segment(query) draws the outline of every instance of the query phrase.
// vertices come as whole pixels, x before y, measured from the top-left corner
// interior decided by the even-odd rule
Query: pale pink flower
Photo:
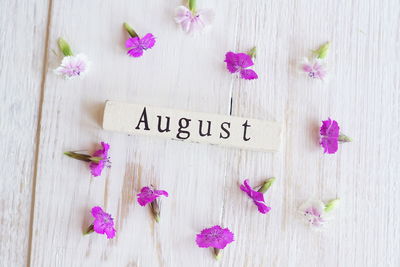
[[[176,10],[175,20],[181,27],[183,31],[187,33],[191,33],[198,32],[202,30],[207,26],[211,24],[214,18],[214,13],[212,9],[199,9],[195,11],[191,11],[191,10],[184,6],[179,6]]]
[[[74,79],[79,77],[83,77],[88,71],[90,68],[91,63],[89,61],[86,55],[82,54],[79,54],[75,56],[73,55],[64,57],[60,66],[54,70],[54,73],[58,75],[62,76],[66,79]]]
[[[301,64],[300,65],[300,70],[310,78],[315,79],[323,80],[325,79],[327,75],[327,71],[326,66],[323,60],[316,58],[314,58],[310,60],[308,58],[304,58]]]

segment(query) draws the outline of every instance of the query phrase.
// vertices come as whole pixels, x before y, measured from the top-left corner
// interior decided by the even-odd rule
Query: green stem
[[[64,55],[65,56],[72,56],[73,54],[73,53],[69,45],[63,38],[59,38],[58,40],[58,44],[60,49]]]
[[[195,12],[196,10],[196,0],[189,0],[189,7],[190,11]]]
[[[275,182],[276,178],[274,177],[267,179],[258,191],[258,192],[265,193],[272,185]]]
[[[138,35],[133,29],[130,25],[125,22],[124,21],[123,25],[125,29],[132,38],[137,37],[138,37]]]

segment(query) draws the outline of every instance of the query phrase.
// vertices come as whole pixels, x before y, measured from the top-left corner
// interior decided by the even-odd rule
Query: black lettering
[[[244,128],[243,140],[246,141],[250,140],[251,139],[246,137],[247,127],[251,127],[252,126],[248,124],[248,120],[245,120],[247,121],[243,124],[241,125],[245,127]]]
[[[148,122],[146,110],[146,107],[144,107],[144,108],[139,121],[135,129],[140,130],[140,124],[143,123],[144,123],[145,127],[144,130],[150,130],[149,125],[148,127]]]
[[[230,127],[230,123],[228,122],[224,122],[221,124],[221,128],[226,134],[226,136],[223,136],[221,132],[220,134],[220,138],[226,139],[230,137],[230,133],[229,130],[228,130]],[[228,129],[227,128],[224,127],[224,125],[227,125]]]
[[[211,132],[210,134],[211,128],[211,121],[207,121],[208,125],[207,133],[205,134],[202,133],[202,129],[203,121],[201,120],[199,120],[199,135],[203,137],[206,136],[211,136]]]
[[[166,123],[166,127],[163,129],[161,129],[161,116],[157,116],[158,118],[158,131],[161,132],[170,132],[170,117],[166,116],[167,121]]]
[[[182,118],[178,121],[178,123],[180,128],[178,130],[178,134],[175,136],[179,139],[188,139],[190,136],[190,132],[188,131],[182,131],[182,129],[185,129],[189,127],[189,123],[191,120],[192,119]],[[185,134],[186,136],[187,137],[182,137],[181,134]],[[182,125],[182,122],[185,121],[185,125]]]

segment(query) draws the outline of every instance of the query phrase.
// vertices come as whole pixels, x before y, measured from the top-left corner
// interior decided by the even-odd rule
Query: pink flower
[[[73,79],[78,77],[82,77],[88,72],[90,65],[90,63],[86,55],[82,54],[79,54],[75,56],[73,55],[64,57],[60,66],[54,70],[54,73],[58,75],[62,76],[66,79]]]
[[[179,6],[176,11],[175,20],[181,27],[184,32],[189,33],[197,32],[203,30],[207,26],[211,24],[214,18],[214,12],[210,9],[200,9],[194,12],[194,8],[191,10],[184,6]]]
[[[204,248],[208,248],[210,247],[218,249],[224,249],[227,245],[228,244],[234,241],[234,236],[232,232],[227,228],[221,228],[221,227],[217,225],[210,228],[203,229],[200,234],[197,234],[196,238],[196,242],[199,247]]]
[[[324,149],[324,153],[333,154],[338,151],[339,133],[339,127],[337,122],[328,118],[328,120],[322,121],[322,125],[320,129],[320,136],[321,134],[320,144]]]
[[[138,198],[137,200],[138,202],[141,206],[145,206],[147,204],[152,202],[162,195],[168,197],[168,193],[166,191],[162,190],[153,190],[149,187],[145,186],[147,187],[143,187],[138,195],[137,194]]]
[[[137,37],[139,36],[129,38],[129,39],[125,42],[126,48],[130,48],[128,52],[127,53],[132,57],[140,57],[143,55],[143,51],[152,48],[155,44],[156,41],[154,36],[150,33],[147,33],[143,38]]]
[[[108,151],[110,147],[110,145],[106,143],[102,142],[101,143],[102,149],[100,149],[95,152],[94,151],[93,157],[99,158],[99,161],[97,162],[92,161],[89,166],[91,170],[92,175],[96,177],[100,175],[101,175],[102,171],[105,166],[110,163],[108,155]]]
[[[94,222],[93,223],[89,228],[88,233],[94,230],[97,233],[102,234],[106,234],[108,239],[110,239],[114,237],[116,232],[114,225],[113,219],[110,214],[107,213],[103,211],[101,207],[97,206],[96,206],[92,208],[92,214],[94,218]]]
[[[315,58],[312,60],[310,62],[308,58],[304,58],[303,62],[301,64],[301,71],[305,73],[309,77],[313,79],[317,79],[324,80],[327,74],[327,71],[325,65],[321,59]]]
[[[240,189],[244,192],[252,199],[254,203],[257,207],[260,213],[266,214],[267,213],[271,210],[271,208],[264,204],[264,197],[263,193],[256,191],[252,188],[250,186],[248,182],[250,180],[246,179],[243,185],[240,185]]]
[[[104,142],[101,142],[101,144],[102,148],[94,152],[93,155],[83,154],[71,151],[65,152],[63,153],[66,155],[75,159],[83,161],[90,163],[91,174],[95,177],[100,176],[104,167],[110,167],[110,163],[108,155],[108,151],[110,147],[110,145]]]
[[[166,191],[162,190],[156,190],[146,186],[142,188],[140,192],[137,196],[138,196],[137,200],[140,205],[143,206],[147,205],[149,202],[150,204],[151,211],[156,222],[159,222],[160,220],[161,207],[161,203],[158,199],[161,195],[168,197],[168,193]]]
[[[250,69],[246,69],[249,67],[254,65],[250,55],[243,53],[238,53],[228,52],[225,56],[225,61],[228,69],[230,73],[238,73],[242,79],[250,80],[257,79],[258,77],[257,73]]]

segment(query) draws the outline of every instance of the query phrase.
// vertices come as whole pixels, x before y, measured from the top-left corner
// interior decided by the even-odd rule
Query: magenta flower
[[[307,76],[313,79],[317,79],[324,80],[325,77],[326,79],[327,72],[326,67],[322,60],[317,58],[316,58],[311,61],[308,60],[308,58],[304,58],[303,62],[301,64],[301,71],[305,73]]]
[[[328,118],[328,120],[322,121],[322,125],[320,129],[320,136],[321,134],[320,144],[324,149],[324,153],[333,154],[338,150],[339,134],[339,129],[340,129],[337,122]]]
[[[164,196],[168,197],[168,192],[167,192],[163,190],[154,190],[147,186],[142,188],[140,192],[137,196],[138,196],[137,200],[140,205],[143,206],[148,205],[146,204],[150,203],[150,207],[154,218],[158,223],[160,219],[161,204],[159,200],[157,198],[161,197],[159,196]]]
[[[101,144],[102,148],[94,152],[93,155],[83,154],[71,151],[65,152],[63,153],[66,155],[75,159],[83,161],[90,163],[91,174],[95,177],[100,176],[104,167],[110,167],[111,162],[110,161],[108,155],[108,151],[110,147],[110,145],[104,142],[101,142]]]
[[[264,200],[264,196],[262,192],[256,191],[251,187],[250,186],[248,182],[250,180],[246,179],[243,184],[244,185],[240,185],[240,189],[244,192],[252,199],[254,203],[257,207],[260,213],[266,214],[267,213],[272,209],[266,205]],[[271,185],[270,183],[269,186]]]
[[[154,36],[150,33],[147,33],[143,38],[137,37],[139,36],[129,38],[126,42],[125,44],[126,48],[130,48],[129,49],[127,53],[132,57],[140,57],[142,56],[144,51],[153,47],[154,46],[156,41]]]
[[[108,239],[111,239],[115,237],[116,229],[115,231],[113,219],[110,214],[104,212],[102,208],[98,206],[94,206],[96,207],[93,207],[91,212],[93,217],[94,217],[94,221],[92,225],[87,230],[86,234],[92,233],[93,231],[99,234],[106,234]]]
[[[331,120],[329,117],[328,120],[322,121],[322,125],[320,128],[320,133],[321,137],[320,140],[320,144],[324,149],[324,153],[333,154],[337,152],[339,143],[351,142],[353,140],[347,136],[339,132],[340,129],[338,124],[335,120]]]
[[[235,73],[239,74],[240,78],[244,79],[249,80],[257,79],[258,77],[257,73],[253,70],[247,68],[254,65],[254,64],[250,55],[243,53],[238,53],[228,52],[225,56],[225,61],[223,62],[226,62],[227,68],[230,73]]]
[[[202,31],[206,27],[211,24],[214,18],[214,14],[213,10],[209,9],[202,9],[196,10],[195,6],[195,1],[189,0],[189,8],[184,6],[180,6],[176,9],[175,22],[179,24],[184,32],[188,33],[192,33]]]
[[[110,147],[110,145],[106,143],[102,142],[101,143],[102,148],[94,152],[93,157],[96,157],[100,159],[98,162],[91,162],[89,167],[90,167],[92,175],[96,177],[101,175],[103,169],[109,162],[108,151]]]
[[[208,247],[214,248],[214,252],[217,259],[219,258],[219,251],[220,249],[224,249],[227,245],[228,244],[234,241],[234,234],[227,228],[221,228],[220,226],[216,225],[210,228],[203,229],[200,234],[197,234],[196,238],[196,242],[199,247],[202,248],[210,248]]]
[[[162,195],[168,197],[168,193],[166,191],[162,190],[153,190],[149,187],[146,186],[141,189],[141,191],[138,195],[138,200],[137,198],[138,203],[142,206],[144,206],[147,204],[152,202]]]

